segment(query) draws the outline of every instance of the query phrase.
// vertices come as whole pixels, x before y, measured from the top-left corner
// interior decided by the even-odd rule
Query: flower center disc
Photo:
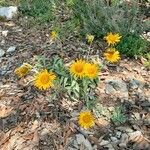
[[[22,73],[25,74],[28,72],[28,68],[27,67],[23,67],[21,70]]]
[[[40,79],[43,84],[45,84],[49,82],[49,78],[50,79],[48,75],[42,75]]]
[[[83,122],[88,123],[89,123],[90,119],[90,116],[84,116],[83,118]]]
[[[94,74],[95,73],[95,69],[93,68],[92,68],[88,70],[89,74]]]
[[[83,70],[83,66],[79,65],[78,64],[75,68],[76,72],[81,73]]]

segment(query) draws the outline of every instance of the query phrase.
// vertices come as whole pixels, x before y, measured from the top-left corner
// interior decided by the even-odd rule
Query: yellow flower
[[[70,72],[73,76],[78,77],[80,78],[85,77],[85,61],[80,59],[81,60],[78,60],[71,64],[70,68]]]
[[[28,74],[32,67],[31,65],[27,63],[23,63],[23,65],[19,66],[21,67],[16,68],[14,72],[16,73],[14,74],[17,74],[20,78]]]
[[[90,111],[85,111],[80,113],[78,118],[78,122],[80,126],[86,129],[92,127],[95,123],[94,122],[94,118]]]
[[[98,73],[99,69],[97,64],[86,63],[85,66],[85,75],[90,78],[93,79],[97,77],[98,75]]]
[[[113,45],[119,42],[121,38],[122,37],[118,34],[114,34],[110,32],[111,33],[106,34],[108,35],[104,37],[104,38],[108,44],[109,45]]]
[[[45,90],[53,86],[53,81],[54,81],[56,77],[54,73],[50,72],[49,73],[46,69],[44,70],[43,70],[36,74],[38,75],[35,76],[34,85],[41,90]]]
[[[119,61],[120,57],[119,51],[118,51],[114,48],[108,48],[104,54],[105,59],[109,62],[114,63],[118,61]]]
[[[94,36],[89,34],[87,34],[86,38],[88,43],[92,44],[91,43],[93,42],[94,38]]]
[[[57,32],[56,31],[52,31],[51,34],[51,39],[54,40],[57,38]]]

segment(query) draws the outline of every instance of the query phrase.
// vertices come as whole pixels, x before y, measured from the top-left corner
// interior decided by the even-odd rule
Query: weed
[[[54,19],[54,13],[56,4],[57,3],[52,0],[43,0],[45,1],[35,0],[30,1],[28,0],[22,0],[20,1],[20,5],[19,10],[23,13],[21,14],[31,17],[35,17],[33,18],[37,20],[37,22],[42,23],[48,22],[53,19]]]
[[[146,68],[150,68],[150,53],[147,53],[146,56],[146,62],[145,60],[144,65]]]
[[[127,119],[125,115],[123,113],[123,108],[121,107],[116,107],[113,112],[111,118],[111,119],[115,125],[119,125],[125,123]]]
[[[138,35],[143,32],[144,28],[144,26],[141,20],[141,16],[139,12],[139,8],[136,2],[132,1],[130,6],[127,2],[122,2],[115,0],[113,1],[113,5],[109,6],[103,1],[98,0],[94,0],[91,2],[90,0],[82,1],[84,0],[79,0],[74,2],[73,8],[74,16],[78,18],[80,22],[80,24],[81,30],[83,34],[88,33],[90,33],[98,37],[103,37],[107,32],[111,32],[112,31],[117,33],[117,32],[124,36],[130,33],[134,32],[134,34]]]
[[[130,34],[131,35],[128,35],[122,38],[121,42],[117,45],[117,49],[119,50],[121,54],[125,54],[126,56],[133,57],[135,56],[144,54],[146,52],[148,44],[146,40],[143,39],[139,36],[134,35]]]

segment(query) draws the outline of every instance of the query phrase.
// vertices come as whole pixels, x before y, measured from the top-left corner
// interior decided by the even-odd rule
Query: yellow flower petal
[[[85,77],[85,61],[80,59],[81,60],[78,60],[72,63],[70,67],[70,72],[73,76],[81,78]]]
[[[97,77],[98,77],[98,75],[99,69],[97,64],[86,63],[85,66],[85,75],[89,78],[93,79]]]
[[[49,73],[46,69],[41,71],[35,76],[34,85],[41,90],[45,90],[53,86],[53,81],[54,81],[56,77],[54,73],[50,72]]]
[[[104,54],[105,59],[109,62],[114,63],[120,60],[120,56],[119,51],[118,51],[114,48],[108,48]]]
[[[17,68],[16,68],[14,72],[16,73],[14,74],[17,74],[20,78],[28,74],[32,67],[30,64],[26,63],[23,64],[23,65]]]
[[[87,34],[86,38],[88,43],[92,44],[91,43],[93,42],[94,38],[94,36],[89,34]]]
[[[85,112],[81,112],[79,115],[78,120],[79,125],[84,128],[87,129],[91,127],[95,124],[94,122],[94,118],[90,111],[83,111]]]
[[[106,34],[108,35],[104,37],[104,38],[108,44],[109,45],[114,45],[120,41],[121,37],[119,34],[114,34],[110,32],[111,33]]]
[[[51,34],[51,39],[54,40],[57,38],[57,32],[56,31],[52,31]]]

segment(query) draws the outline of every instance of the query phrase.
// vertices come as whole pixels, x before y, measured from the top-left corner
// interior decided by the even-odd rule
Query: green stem
[[[89,47],[88,48],[87,59],[88,61],[89,57],[91,50],[92,43],[91,42]]]
[[[83,90],[85,102],[86,104],[86,106],[89,110],[89,104],[88,99],[89,101],[88,96],[87,91],[88,93],[87,89],[88,91],[88,81],[85,79],[83,79]]]

